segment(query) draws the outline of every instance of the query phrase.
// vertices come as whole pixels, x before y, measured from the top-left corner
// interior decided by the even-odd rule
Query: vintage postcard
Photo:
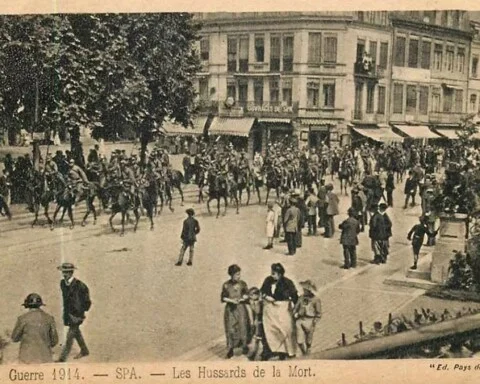
[[[2,4],[0,20],[0,382],[54,383],[289,382],[377,382],[474,381],[480,370],[480,7],[474,3],[331,4],[217,4],[77,3]]]

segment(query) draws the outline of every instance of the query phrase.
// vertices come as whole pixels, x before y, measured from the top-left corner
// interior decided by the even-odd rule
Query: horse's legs
[[[121,231],[120,235],[123,236],[124,236],[125,220],[127,215],[127,211],[126,210],[122,210],[121,213],[122,217],[121,222]]]
[[[140,214],[138,208],[134,208],[134,214],[136,219],[135,221],[134,228],[134,232],[136,232],[140,216]]]
[[[207,209],[209,214],[211,215],[210,204],[210,203],[212,199],[212,198],[210,195],[207,201]]]
[[[54,213],[53,220],[51,224],[51,230],[53,230],[56,223],[56,218],[59,211],[61,207],[61,205],[57,203],[57,206]]]
[[[236,214],[239,214],[239,201],[236,195],[235,194],[236,208]]]
[[[37,224],[38,220],[39,206],[40,205],[36,204],[34,206],[34,213],[35,215],[34,220],[31,225],[33,227]]]
[[[181,198],[181,206],[184,206],[184,196],[181,185],[180,183],[177,187],[178,190],[180,194]]]
[[[51,224],[52,222],[51,218],[49,216],[49,211],[48,213],[49,207],[49,203],[46,203],[44,206],[44,214],[47,219],[48,224]]]
[[[115,229],[113,225],[113,219],[117,213],[117,212],[112,206],[112,211],[109,219],[109,223],[111,228],[114,233],[115,231]]]
[[[257,194],[259,206],[261,203],[260,187],[258,185],[255,185],[255,187]]]
[[[220,196],[218,196],[217,203],[217,214],[216,218],[218,219],[218,218],[220,214],[220,198],[221,200]],[[227,204],[227,199],[225,196],[225,204]]]
[[[265,203],[266,204],[268,203],[269,193],[270,193],[270,189],[271,188],[267,187],[267,191]]]
[[[225,216],[227,212],[228,202],[227,196],[225,194],[224,199],[225,204],[223,216]],[[220,198],[219,200],[218,206],[220,209]]]
[[[250,201],[251,191],[250,193],[250,188],[248,185],[246,190],[247,194],[247,200],[246,205],[248,206]],[[241,204],[241,199],[240,202]]]
[[[73,229],[74,227],[74,223],[73,214],[72,205],[68,205],[67,209],[68,211],[68,215],[71,223],[70,225],[70,229]]]

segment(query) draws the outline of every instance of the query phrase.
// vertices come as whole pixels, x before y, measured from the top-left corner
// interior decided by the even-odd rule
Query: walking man
[[[407,179],[405,183],[404,194],[405,192],[405,201],[404,208],[405,210],[408,206],[408,202],[410,198],[412,199],[411,206],[415,206],[415,198],[417,187],[418,184],[416,179],[413,176],[413,172],[409,170],[409,174]]]
[[[316,236],[317,234],[317,209],[319,200],[317,196],[315,194],[313,188],[309,188],[309,195],[306,200],[305,202],[307,207],[308,207],[308,236],[312,235]]]
[[[391,228],[392,224],[387,214],[386,215],[387,204],[383,203],[380,203],[377,210],[371,218],[369,226],[369,236],[371,240],[371,244],[374,254],[374,258],[372,262],[374,264],[386,263],[389,250],[389,239],[392,235]]]
[[[32,364],[49,363],[53,362],[52,353],[52,348],[58,344],[58,336],[54,318],[50,315],[43,311],[40,307],[44,305],[41,297],[35,293],[31,293],[26,298],[23,305],[29,311],[18,318],[12,334],[12,340],[15,342],[20,342],[19,361],[24,364]]]
[[[193,209],[189,207],[186,211],[188,217],[184,221],[182,230],[181,237],[183,244],[181,248],[178,261],[175,265],[180,266],[182,265],[185,252],[189,247],[189,259],[187,263],[188,267],[192,265],[194,253],[194,245],[196,241],[196,236],[200,231],[199,221],[194,218],[195,213]]]
[[[348,208],[348,218],[339,225],[339,229],[342,231],[340,241],[343,247],[344,261],[344,265],[340,268],[346,269],[355,268],[357,263],[356,250],[356,246],[359,244],[358,239],[358,234],[360,231],[360,225],[359,221],[355,218],[356,212],[354,208]]]
[[[333,237],[335,231],[334,216],[339,215],[339,199],[337,195],[333,191],[334,188],[332,184],[328,184],[326,188],[327,190],[327,206],[326,211],[327,217],[324,236],[325,238],[329,238]]]
[[[65,344],[58,361],[62,363],[66,361],[73,345],[75,339],[80,347],[80,353],[73,358],[78,359],[89,355],[89,351],[80,330],[80,326],[85,319],[85,313],[91,308],[91,302],[89,292],[87,285],[73,276],[76,268],[72,263],[64,263],[57,268],[62,272],[63,278],[60,284],[63,298],[64,311],[63,314],[64,325],[69,327]]]
[[[297,247],[296,234],[299,229],[300,216],[300,212],[296,205],[298,200],[291,198],[289,202],[289,206],[285,213],[284,217],[285,235],[288,247],[288,255],[295,255]]]

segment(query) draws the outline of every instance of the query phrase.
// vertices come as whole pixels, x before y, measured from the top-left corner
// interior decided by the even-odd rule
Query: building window
[[[448,11],[441,11],[441,25],[443,26],[447,26],[448,24]]]
[[[236,100],[236,85],[235,81],[228,81],[227,84],[227,98],[231,98],[234,100]]]
[[[443,97],[443,112],[450,112],[452,111],[453,97],[453,93],[452,89],[446,88],[444,88]]]
[[[476,78],[478,75],[478,67],[479,57],[477,56],[473,56],[472,59],[472,77]]]
[[[406,113],[409,114],[414,114],[416,113],[417,101],[417,93],[416,86],[414,85],[407,85],[406,106]]]
[[[408,65],[409,67],[413,68],[417,68],[418,66],[418,59],[419,41],[414,39],[410,39],[409,44]]]
[[[279,82],[276,80],[271,80],[270,83],[270,102],[273,103],[278,104],[279,100],[280,102],[279,95]]]
[[[283,38],[283,71],[285,72],[289,72],[293,71],[293,63],[294,41],[294,37],[292,36],[287,36]]]
[[[199,80],[199,97],[201,101],[208,101],[209,99],[209,93],[208,91],[209,87],[209,83],[208,78],[202,78],[200,79]]]
[[[360,22],[364,22],[365,16],[364,17],[364,12],[362,11],[360,11],[357,13],[358,19]]]
[[[248,72],[249,56],[249,38],[247,37],[241,37],[239,43],[239,71],[242,72]]]
[[[459,28],[460,26],[460,11],[452,11],[452,26],[455,28]]]
[[[273,71],[280,71],[280,59],[281,45],[281,41],[279,36],[272,36],[270,40],[270,70]]]
[[[258,63],[263,63],[264,61],[264,54],[265,50],[264,43],[264,37],[262,36],[255,36],[255,61]]]
[[[363,83],[359,82],[355,84],[355,91],[354,112],[354,119],[361,120],[362,118],[362,113],[363,93]]]
[[[318,108],[319,104],[319,83],[317,82],[312,81],[307,83],[307,107],[310,108]]]
[[[434,47],[434,69],[438,71],[440,71],[442,70],[443,60],[443,45],[441,44],[435,44]]]
[[[264,91],[263,79],[258,79],[260,80],[254,80],[254,102],[256,106],[262,106],[263,104],[263,89]]]
[[[335,83],[326,83],[328,84],[323,84],[324,108],[325,107],[330,108],[334,108],[335,106]]]
[[[465,68],[465,48],[463,47],[458,47],[457,52],[457,71],[461,73],[463,73]]]
[[[289,80],[283,80],[282,83],[282,97],[283,103],[287,105],[287,106],[291,106],[292,104],[292,82]]]
[[[210,46],[209,41],[209,37],[203,37],[200,41],[200,55],[201,61],[208,61],[209,59],[209,48]]]
[[[420,86],[419,93],[419,111],[421,115],[427,115],[428,113],[428,98],[429,90],[428,86]]]
[[[446,53],[446,70],[450,72],[454,70],[454,46],[447,46]]]
[[[379,67],[383,69],[386,69],[388,65],[388,43],[384,42],[383,41],[380,45],[380,50]]]
[[[393,113],[395,113],[399,114],[403,113],[403,94],[404,88],[403,84],[394,84],[393,95]]]
[[[227,43],[228,58],[227,59],[227,71],[230,72],[236,72],[237,70],[237,38],[228,38]]]
[[[477,95],[475,94],[471,94],[470,99],[470,108],[469,106],[470,112],[475,112],[476,110]]]
[[[432,104],[431,111],[434,112],[440,112],[441,108],[440,109],[441,102],[441,98],[440,89],[438,88],[432,88]]]
[[[422,45],[421,62],[421,68],[424,69],[430,69],[431,53],[431,42],[427,41],[422,41]]]
[[[324,51],[324,61],[328,63],[336,63],[337,59],[337,37],[335,36],[329,36],[325,38]]]
[[[455,109],[454,111],[459,113],[463,111],[463,90],[455,90]]]
[[[375,67],[377,60],[377,42],[375,41],[370,41],[369,46],[369,53],[372,59],[372,65]]]
[[[400,37],[400,36],[396,38],[395,48],[394,65],[397,66],[405,66],[405,56],[406,38],[404,37]]]
[[[363,55],[365,51],[365,40],[357,40],[356,60],[356,63],[361,63],[363,59]]]
[[[424,20],[428,23],[435,24],[436,14],[436,12],[434,11],[424,11]]]
[[[378,89],[378,98],[377,109],[377,113],[383,115],[385,114],[385,102],[386,90],[384,86],[379,86]]]
[[[246,104],[248,100],[248,82],[246,81],[241,81],[243,82],[239,82],[238,89],[238,98],[240,103]]]
[[[375,84],[368,83],[367,86],[367,98],[366,113],[373,113],[374,111],[374,98]]]
[[[313,64],[320,64],[321,60],[321,37],[322,39],[321,33],[309,33],[308,52],[308,63]]]

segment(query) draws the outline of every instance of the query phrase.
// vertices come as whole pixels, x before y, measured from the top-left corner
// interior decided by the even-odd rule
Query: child
[[[268,210],[266,218],[266,228],[267,244],[264,248],[265,250],[272,249],[273,247],[273,240],[277,223],[276,224],[277,216],[273,208],[274,207],[273,203],[269,202],[268,205]]]
[[[297,342],[303,354],[305,355],[309,353],[312,344],[313,336],[317,319],[321,319],[321,302],[317,295],[317,290],[315,285],[309,280],[300,283],[300,284],[304,291],[304,295],[300,296],[294,308],[293,313],[294,318],[296,321],[296,330]]]
[[[253,287],[248,290],[249,302],[249,307],[251,311],[252,319],[252,323],[253,347],[250,352],[249,357],[248,355],[249,360],[254,361],[259,350],[259,346],[263,339],[262,309],[262,303],[261,298],[260,291],[257,287]]]
[[[430,237],[435,237],[438,231],[438,230],[432,233],[426,224],[424,217],[420,215],[419,219],[419,223],[413,226],[407,235],[407,239],[412,241],[412,245],[414,260],[414,265],[409,269],[417,270],[417,264],[421,247],[422,247],[426,233]]]

